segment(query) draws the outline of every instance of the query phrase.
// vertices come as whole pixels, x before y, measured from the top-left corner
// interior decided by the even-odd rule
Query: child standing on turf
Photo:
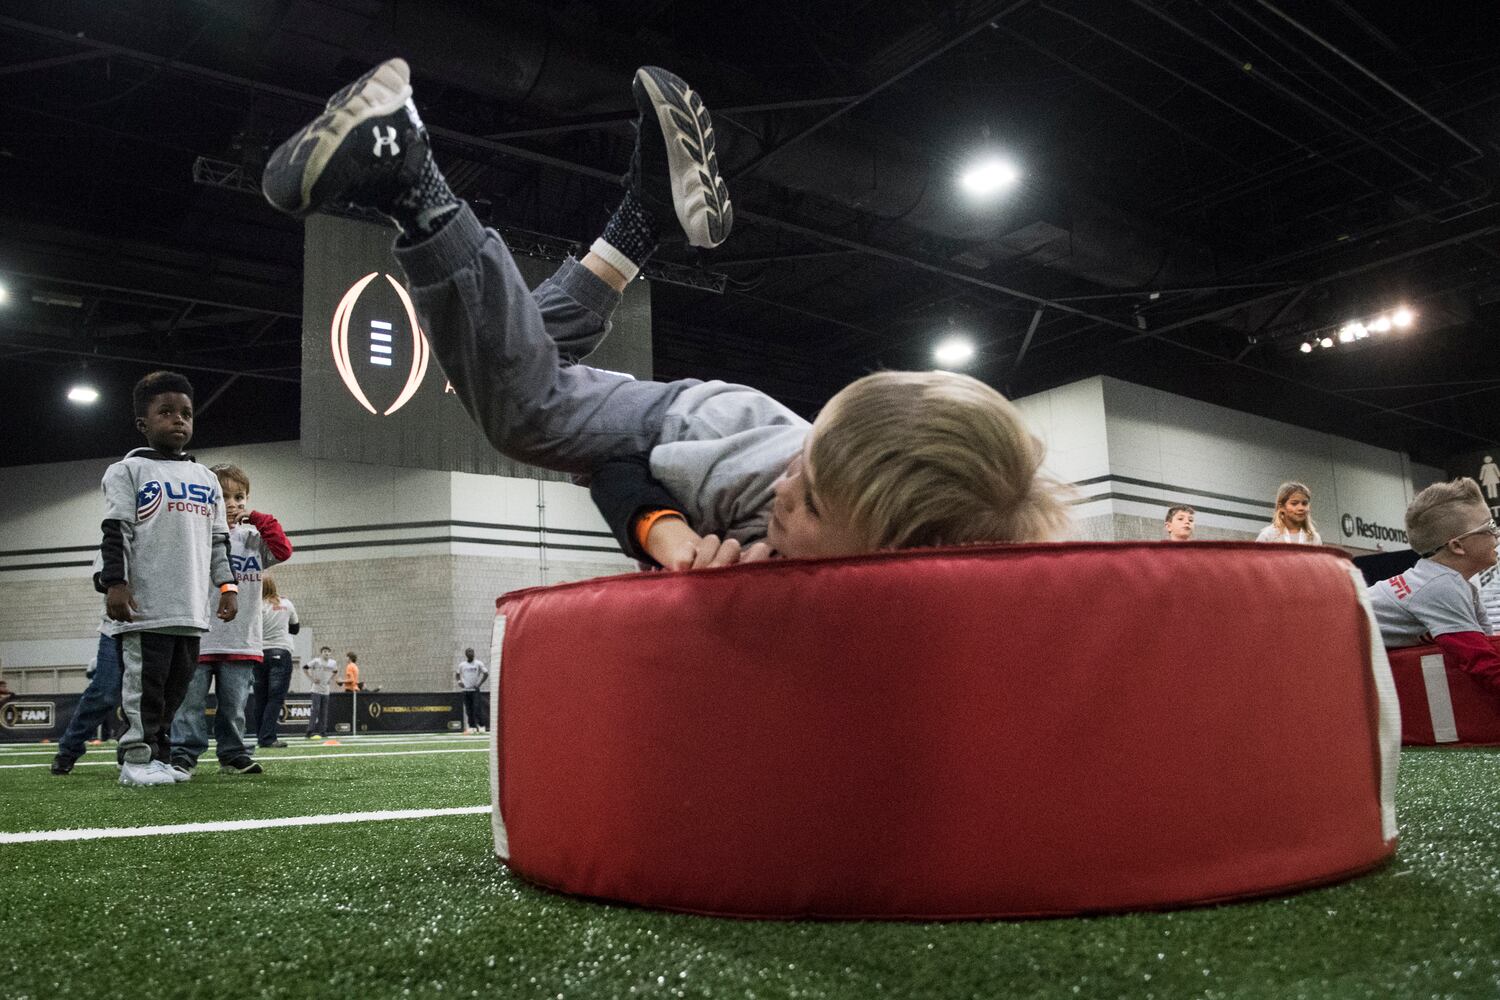
[[[322,646],[317,657],[303,665],[302,669],[311,687],[311,705],[306,738],[321,738],[329,734],[331,723],[330,698],[339,670],[337,663],[331,655],[331,647]]]
[[[1427,487],[1411,502],[1404,517],[1410,544],[1423,558],[1403,573],[1369,587],[1369,594],[1384,644],[1389,648],[1435,642],[1455,665],[1472,674],[1500,696],[1500,656],[1489,641],[1491,626],[1477,589],[1468,579],[1496,565],[1497,528],[1477,482],[1465,477]]]
[[[300,632],[300,623],[295,606],[291,600],[280,595],[274,578],[266,573],[262,578],[262,622],[263,662],[254,669],[255,683],[250,716],[247,720],[247,729],[254,734],[260,747],[285,747],[286,743],[279,738],[280,717],[290,683],[292,671],[293,637]]]
[[[533,293],[526,288],[502,240],[453,195],[432,160],[425,129],[411,101],[408,67],[400,59],[384,63],[334,96],[323,113],[272,154],[263,188],[272,205],[297,216],[346,202],[385,213],[403,230],[396,248],[429,340],[459,399],[499,451],[519,461],[590,476],[613,463],[630,463],[676,501],[677,518],[659,517],[651,527],[711,545],[734,562],[743,546],[762,539],[781,556],[829,556],[888,548],[1051,537],[1068,522],[1057,485],[1039,474],[1043,450],[1011,403],[976,379],[944,372],[883,372],[859,380],[834,397],[812,425],[759,391],[716,381],[645,382],[577,363],[607,333],[609,315],[666,230],[675,224],[695,247],[716,247],[729,235],[734,213],[718,168],[709,111],[683,80],[651,66],[637,71],[632,87],[640,114],[625,196],[600,237],[581,261],[569,260]],[[637,497],[650,483],[640,482],[616,495]]]
[[[262,573],[292,556],[292,547],[275,516],[247,509],[251,485],[248,474],[237,465],[223,464],[212,467],[222,490],[230,532],[230,557],[239,591],[248,611],[234,620],[216,625],[203,641],[198,663],[179,715],[172,728],[171,764],[174,770],[187,779],[208,745],[207,692],[212,682],[218,701],[213,727],[221,773],[246,775],[263,773],[244,740],[245,712],[254,677],[254,667],[263,661],[262,620],[259,610],[262,600]]]
[[[114,638],[122,672],[122,707],[129,727],[120,740],[122,785],[164,785],[178,780],[168,763],[170,726],[194,673],[201,636],[210,630],[210,599],[217,603],[216,619],[224,624],[237,618],[237,589],[229,561],[228,529],[217,477],[184,451],[193,433],[193,387],[178,373],[155,371],[138,381],[132,395],[136,426],[148,443],[107,468],[102,484],[106,506],[98,581],[107,594],[104,632]]]

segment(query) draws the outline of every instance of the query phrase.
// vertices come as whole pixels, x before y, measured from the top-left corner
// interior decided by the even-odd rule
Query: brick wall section
[[[90,578],[82,576],[74,578],[0,582],[0,641],[28,641],[52,639],[76,639],[96,632],[102,613],[103,597],[94,591]]]

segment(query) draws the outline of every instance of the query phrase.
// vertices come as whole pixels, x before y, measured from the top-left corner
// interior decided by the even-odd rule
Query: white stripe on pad
[[[1449,743],[1458,741],[1458,737],[1444,659],[1440,653],[1421,657],[1420,661],[1435,743]]]

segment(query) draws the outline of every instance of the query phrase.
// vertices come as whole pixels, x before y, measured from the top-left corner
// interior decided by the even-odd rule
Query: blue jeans
[[[217,697],[217,709],[213,724],[217,757],[221,763],[228,763],[239,757],[250,755],[243,738],[245,709],[253,684],[253,663],[241,661],[198,663],[187,693],[172,723],[171,736],[172,761],[191,768],[208,748],[209,724],[206,714],[207,692],[212,681]]]
[[[113,637],[100,634],[94,673],[75,710],[74,715],[59,742],[59,756],[71,759],[80,758],[86,751],[86,742],[102,724],[119,709],[121,704],[122,674],[117,643]]]
[[[260,747],[271,747],[278,738],[280,715],[289,687],[292,670],[292,653],[286,649],[273,648],[264,650],[264,662],[253,667],[254,689],[246,730],[255,732]]]

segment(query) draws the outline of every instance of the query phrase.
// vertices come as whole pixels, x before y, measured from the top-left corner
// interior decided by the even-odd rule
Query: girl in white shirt
[[[293,645],[291,637],[299,632],[300,624],[295,607],[289,599],[280,596],[273,578],[267,573],[262,578],[262,598],[263,660],[254,667],[254,695],[250,703],[246,729],[247,737],[254,735],[261,748],[287,746],[279,737],[280,715],[291,681]]]
[[[1272,523],[1260,532],[1256,540],[1263,542],[1322,545],[1321,538],[1310,515],[1311,497],[1309,488],[1302,483],[1289,481],[1282,484],[1278,490]]]

